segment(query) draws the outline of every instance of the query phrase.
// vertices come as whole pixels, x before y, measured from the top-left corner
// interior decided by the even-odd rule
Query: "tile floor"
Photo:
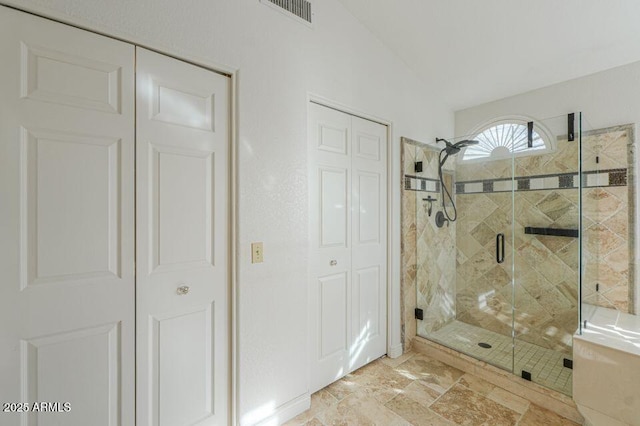
[[[531,426],[568,426],[576,424],[488,382],[419,353],[407,353],[396,359],[382,358],[358,370],[312,395],[310,409],[290,421],[285,425],[380,425],[387,426],[398,425],[433,426],[476,425],[497,426],[508,425]]]
[[[532,376],[532,381],[570,396],[572,392],[572,370],[563,366],[564,357],[571,359],[571,356],[516,339],[515,350],[514,352],[511,337],[480,328],[460,321],[453,321],[427,337],[441,344],[512,372],[520,377],[522,370],[530,372]],[[478,346],[479,341],[491,344],[492,348],[486,349]],[[513,366],[514,358],[515,354],[515,366]]]

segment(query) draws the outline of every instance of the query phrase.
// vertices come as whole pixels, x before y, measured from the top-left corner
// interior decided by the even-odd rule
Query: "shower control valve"
[[[444,213],[441,211],[437,211],[435,219],[436,225],[438,228],[442,228],[446,222],[448,228],[450,220],[446,219]]]

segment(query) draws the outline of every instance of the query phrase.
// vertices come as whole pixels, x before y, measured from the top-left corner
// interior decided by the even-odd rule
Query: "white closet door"
[[[310,239],[311,243],[310,260],[310,338],[311,364],[310,391],[314,392],[347,374],[351,336],[351,216],[350,212],[351,198],[351,117],[343,113],[311,103],[309,111],[309,136],[310,180],[309,184],[311,200],[310,211]]]
[[[309,113],[310,221],[310,292],[309,303],[311,376],[309,389],[314,392],[386,353],[386,255],[386,127],[311,102]]]
[[[352,116],[352,213],[353,221],[352,244],[352,343],[348,371],[352,371],[386,354],[387,318],[387,127],[378,123]]]
[[[137,425],[181,426],[186,425],[223,425],[229,422],[230,367],[229,302],[229,156],[230,78],[141,48],[137,48],[137,279]]]
[[[0,6],[0,249],[0,402],[69,402],[71,411],[17,414],[0,413],[1,425],[134,425],[134,90],[134,48],[130,45]]]

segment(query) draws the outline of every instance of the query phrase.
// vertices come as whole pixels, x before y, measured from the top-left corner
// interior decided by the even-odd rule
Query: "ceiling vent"
[[[303,21],[307,24],[312,24],[312,18],[311,3],[306,0],[260,0],[263,4],[269,5],[281,11],[290,16]]]

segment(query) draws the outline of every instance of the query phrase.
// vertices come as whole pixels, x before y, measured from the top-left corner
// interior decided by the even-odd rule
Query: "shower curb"
[[[427,355],[437,360],[483,379],[516,395],[526,399],[559,415],[572,421],[583,424],[584,419],[578,411],[573,399],[563,394],[544,387],[535,383],[524,380],[506,371],[487,363],[465,355],[447,347],[417,336],[411,339],[411,351]]]

